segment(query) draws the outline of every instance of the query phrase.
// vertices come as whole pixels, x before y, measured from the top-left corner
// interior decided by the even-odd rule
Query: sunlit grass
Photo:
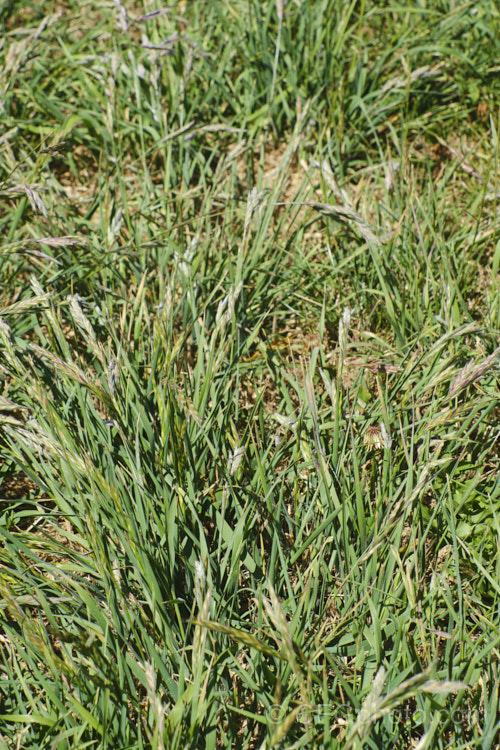
[[[0,489],[0,747],[49,748],[493,747],[498,734],[499,562],[498,399],[499,271],[498,217],[499,14],[493,1],[476,6],[323,2],[230,4],[213,1],[174,5],[46,2],[30,8],[13,1],[0,10],[4,42],[1,54],[0,217]]]

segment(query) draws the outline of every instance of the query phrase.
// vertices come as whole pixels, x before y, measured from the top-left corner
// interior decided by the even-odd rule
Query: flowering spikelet
[[[234,476],[237,472],[239,468],[246,450],[244,446],[240,446],[235,448],[234,452],[229,452],[229,457],[228,468],[230,476]]]
[[[352,316],[354,310],[346,306],[342,316],[339,321],[338,331],[339,353],[340,362],[343,366],[347,346],[349,330]]]
[[[114,394],[115,387],[119,374],[119,368],[115,359],[111,358],[108,366],[107,373],[107,377],[109,390],[112,395]]]

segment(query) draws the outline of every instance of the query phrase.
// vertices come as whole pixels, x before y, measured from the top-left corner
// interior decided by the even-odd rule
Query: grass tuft
[[[3,128],[0,140],[0,747],[49,748],[405,748],[495,747],[499,729],[498,679],[500,572],[499,396],[498,169],[500,16],[496,4],[311,2],[173,3],[42,2],[31,6],[13,0],[0,8],[0,109]]]

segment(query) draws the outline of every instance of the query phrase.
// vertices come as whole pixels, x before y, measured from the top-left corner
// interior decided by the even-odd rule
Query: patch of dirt
[[[24,498],[39,492],[39,488],[34,481],[30,479],[25,475],[20,473],[15,474],[4,477],[0,484],[0,503],[4,500],[15,500]]]

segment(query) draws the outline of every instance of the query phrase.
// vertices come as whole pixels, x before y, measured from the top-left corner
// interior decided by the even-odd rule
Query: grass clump
[[[498,81],[499,16],[495,5],[348,3],[328,0],[318,3],[177,3],[166,8],[152,3],[7,3],[0,11],[2,30],[0,193],[0,349],[0,624],[0,746],[31,748],[494,747],[498,733],[499,563],[498,400]]]

